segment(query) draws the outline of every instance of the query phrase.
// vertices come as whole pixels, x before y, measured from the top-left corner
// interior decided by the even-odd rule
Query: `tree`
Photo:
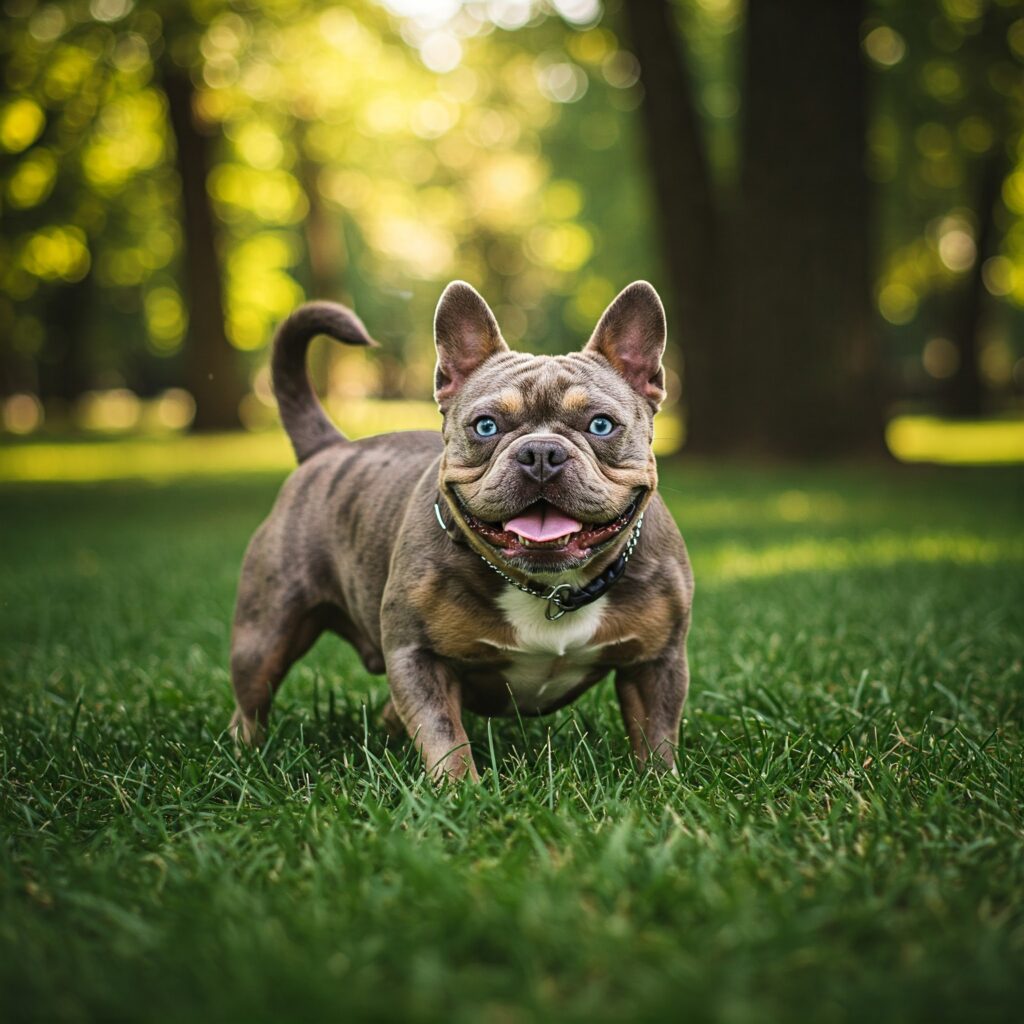
[[[677,32],[670,3],[656,2],[628,2],[626,6],[634,46],[640,58],[645,92],[641,108],[647,143],[648,160],[661,224],[667,274],[672,286],[667,299],[678,325],[673,335],[683,338],[684,385],[688,410],[688,446],[712,451],[723,442],[725,425],[732,415],[727,405],[729,359],[722,270],[726,263],[719,250],[725,242],[722,214],[718,211],[682,36]]]
[[[176,164],[180,178],[184,248],[182,256],[184,282],[189,311],[188,334],[185,347],[185,385],[195,400],[196,410],[192,428],[199,430],[228,430],[240,426],[239,406],[245,390],[236,356],[226,337],[221,264],[218,256],[215,220],[207,188],[207,181],[211,164],[209,138],[195,125],[194,88],[186,70],[165,62],[161,70],[161,79],[176,147]]]
[[[957,366],[949,381],[945,396],[946,410],[955,417],[977,417],[983,414],[985,403],[985,390],[980,367],[980,337],[987,296],[983,276],[984,261],[996,253],[1000,234],[995,220],[1001,189],[1009,167],[1005,145],[995,144],[978,167],[976,190],[976,214],[978,225],[973,262],[960,286],[955,290],[950,317],[950,334],[957,350]]]
[[[642,67],[646,132],[673,293],[680,298],[680,333],[684,340],[689,447],[704,452],[764,452],[788,457],[882,451],[882,416],[869,290],[868,185],[865,170],[866,96],[859,35],[864,6],[859,2],[821,3],[816,0],[758,0],[748,5],[739,186],[734,202],[718,202],[710,183],[682,44],[670,0],[626,4],[630,33]]]
[[[949,380],[945,396],[946,410],[954,416],[979,417],[985,409],[985,389],[980,366],[980,337],[985,313],[990,304],[983,277],[984,262],[998,253],[1002,233],[1000,229],[1001,195],[1004,181],[1012,168],[1007,142],[1013,131],[1011,107],[1004,92],[994,84],[1017,79],[1019,70],[1014,68],[1008,45],[1009,34],[1016,12],[1010,7],[1000,7],[993,3],[986,10],[977,35],[967,43],[973,51],[972,59],[964,65],[969,70],[966,106],[979,121],[993,127],[993,138],[987,151],[980,155],[967,170],[975,221],[974,257],[954,292],[949,333],[957,349],[957,367]]]

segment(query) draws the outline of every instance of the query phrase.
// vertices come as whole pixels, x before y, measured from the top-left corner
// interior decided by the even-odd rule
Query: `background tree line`
[[[901,400],[969,416],[1015,408],[1024,385],[1024,162],[1021,149],[1024,19],[1014,0],[848,0],[686,0],[518,2],[264,3],[7,0],[0,106],[0,394],[39,396],[52,429],[65,427],[82,393],[121,386],[145,397],[178,386],[194,397],[196,429],[231,428],[267,389],[260,373],[274,324],[307,295],[353,302],[385,346],[379,356],[322,352],[318,373],[330,387],[398,396],[429,395],[431,310],[442,284],[455,275],[473,280],[491,300],[510,340],[540,352],[578,345],[617,288],[638,276],[653,279],[671,306],[673,363],[694,451],[818,454],[880,450],[884,416]]]

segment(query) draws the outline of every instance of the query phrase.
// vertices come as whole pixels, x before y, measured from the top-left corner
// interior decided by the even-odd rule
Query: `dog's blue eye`
[[[493,418],[487,417],[481,417],[474,422],[474,428],[477,434],[482,437],[491,437],[498,433],[498,427],[496,422]]]
[[[607,436],[611,434],[615,426],[612,420],[604,416],[598,416],[593,418],[588,427],[588,431],[597,436]]]

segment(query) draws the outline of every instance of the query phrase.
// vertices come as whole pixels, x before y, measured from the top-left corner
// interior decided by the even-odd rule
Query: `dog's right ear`
[[[435,398],[440,407],[455,394],[465,380],[490,356],[508,350],[495,318],[487,303],[471,285],[462,281],[453,281],[446,288],[439,301],[434,320],[434,329],[437,360],[435,375]]]

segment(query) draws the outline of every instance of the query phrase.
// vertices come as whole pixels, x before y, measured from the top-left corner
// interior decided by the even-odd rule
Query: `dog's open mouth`
[[[485,522],[475,517],[462,505],[462,512],[468,525],[489,544],[500,550],[505,558],[525,557],[540,560],[547,557],[586,559],[598,548],[608,543],[626,528],[634,517],[637,507],[635,499],[616,519],[600,524],[583,524],[542,499],[505,522]]]

